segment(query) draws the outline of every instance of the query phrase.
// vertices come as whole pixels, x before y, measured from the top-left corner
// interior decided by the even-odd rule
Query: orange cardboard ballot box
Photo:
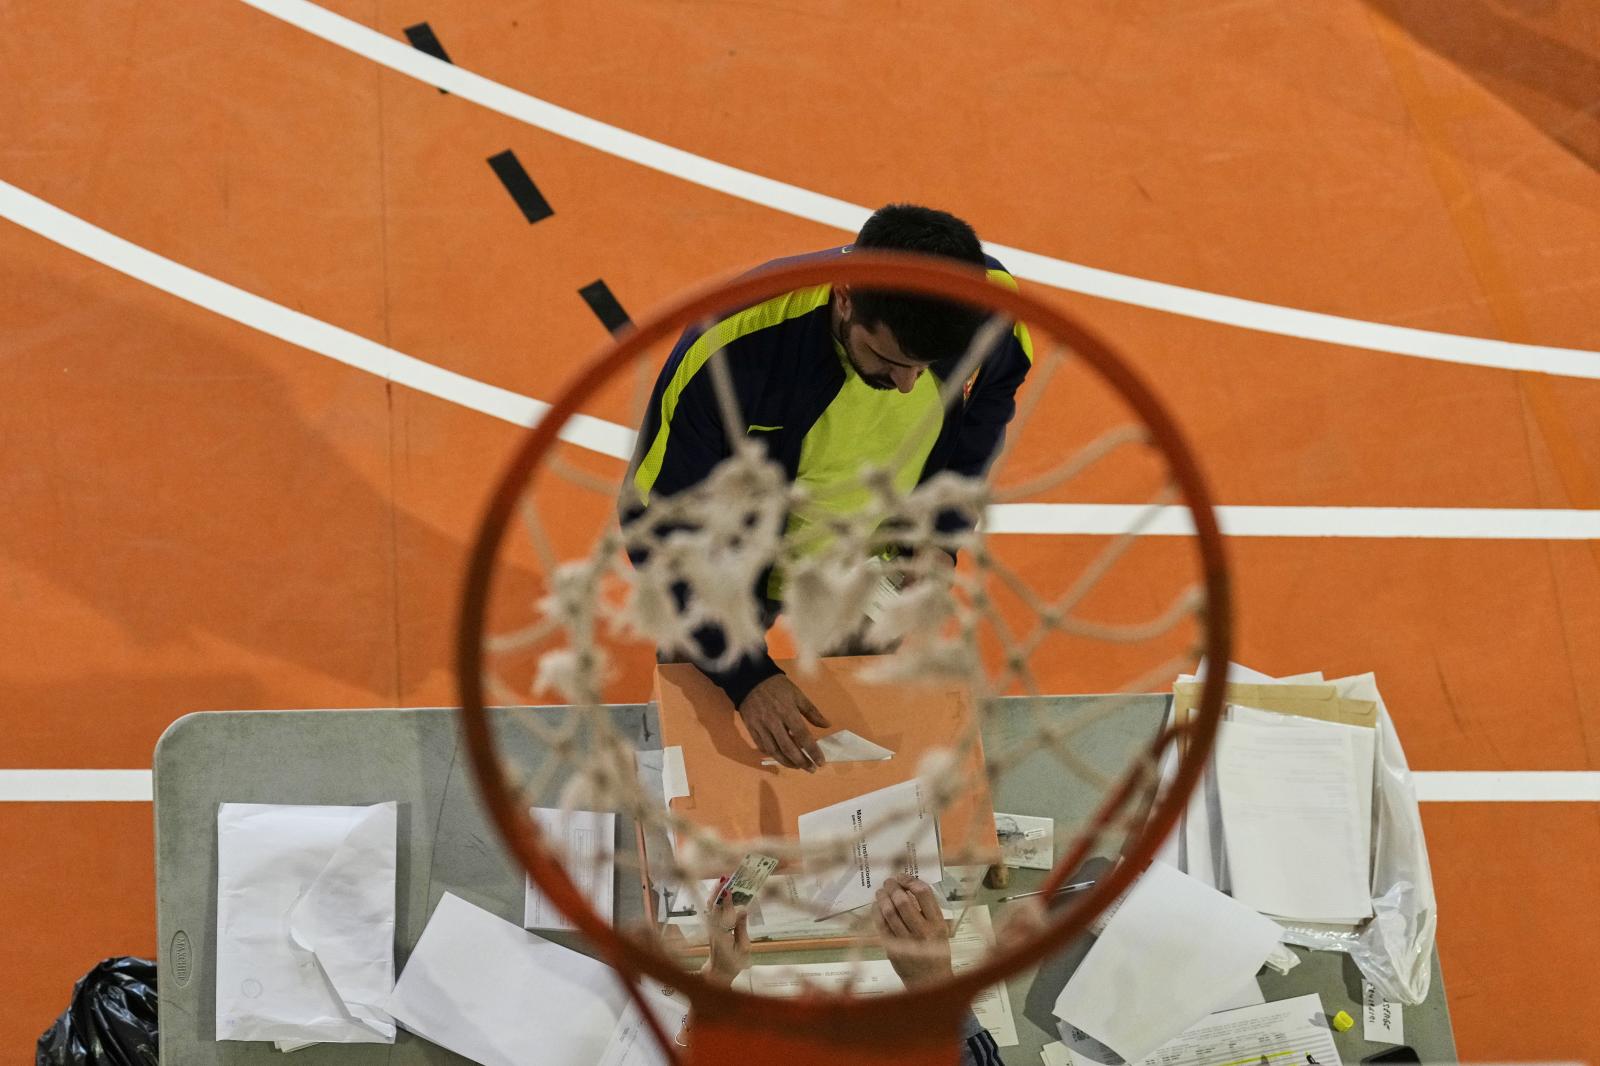
[[[814,773],[762,764],[763,755],[752,744],[741,719],[723,692],[692,664],[658,666],[655,689],[663,747],[681,746],[689,795],[671,799],[672,810],[733,840],[765,836],[796,837],[798,816],[914,778],[925,752],[951,747],[971,728],[975,712],[969,694],[958,684],[948,682],[868,684],[856,675],[869,658],[825,658],[807,675],[793,661],[779,664],[831,724],[827,729],[812,728],[814,736],[847,729],[896,753],[888,760],[827,764]],[[1000,854],[980,739],[962,757],[956,772],[970,785],[940,817],[940,834],[945,862],[984,866],[999,861]]]

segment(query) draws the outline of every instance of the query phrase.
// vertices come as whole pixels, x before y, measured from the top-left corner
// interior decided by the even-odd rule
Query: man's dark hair
[[[885,324],[906,354],[924,363],[939,363],[962,356],[985,315],[977,307],[890,290],[851,289],[852,315],[868,331]],[[892,204],[878,209],[864,225],[852,247],[861,250],[903,251],[944,257],[982,268],[986,263],[980,240],[970,225],[947,212],[911,204]]]

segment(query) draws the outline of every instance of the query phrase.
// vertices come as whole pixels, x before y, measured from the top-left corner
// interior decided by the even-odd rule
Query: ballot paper
[[[1156,861],[1135,884],[1056,1000],[1054,1014],[1103,1043],[1127,1061],[1139,1060],[1213,1011],[1256,973],[1282,933],[1277,924],[1168,865]]]
[[[748,927],[752,939],[779,940],[849,935],[857,924],[858,916],[845,913],[819,922],[815,907],[807,905],[806,893],[810,887],[810,880],[800,876],[776,874],[768,878],[760,897],[751,904]]]
[[[857,996],[885,995],[902,991],[905,987],[888,960],[846,961],[789,965],[760,965],[751,967],[739,978],[738,986],[755,994],[782,998],[798,996],[808,989],[837,991],[848,987]],[[953,971],[957,974],[980,965],[993,943],[992,919],[986,905],[959,912],[944,911],[947,919],[961,918],[950,940]],[[998,1046],[1007,1047],[1019,1044],[1015,1019],[1007,987],[1003,981],[981,991],[970,1006],[980,1025],[989,1031]]]
[[[902,991],[904,986],[888,960],[786,965],[760,965],[751,967],[737,982],[742,989],[760,995],[784,998],[797,996],[808,990],[838,990],[848,987],[855,996],[885,995]],[[998,1046],[1009,1047],[1019,1043],[1011,1002],[1004,981],[982,991],[972,1004],[972,1010],[980,1025],[989,1031]],[[952,959],[953,969],[958,973],[977,964],[973,961],[959,963]]]
[[[1318,1066],[1341,1066],[1341,1060],[1318,995],[1314,994],[1211,1014],[1147,1056],[1128,1060],[1129,1066],[1248,1066],[1260,1062],[1280,1064],[1314,1063]],[[1098,1066],[1098,1062],[1067,1045],[1066,1058],[1053,1060],[1075,1066]]]
[[[942,879],[937,818],[925,798],[921,781],[914,779],[797,817],[798,839],[808,850],[827,843],[854,839],[853,855],[842,867],[819,871],[812,879],[812,901],[825,917],[868,905],[886,878],[892,875],[915,877],[933,885]]]
[[[827,763],[841,763],[867,761],[883,761],[893,758],[894,751],[867,740],[851,730],[840,730],[817,739],[817,744]],[[762,759],[762,765],[780,765],[775,759]]]
[[[384,1005],[394,984],[393,944],[395,931],[397,803],[367,806],[297,806],[223,803],[218,812],[217,948],[215,1034],[217,1040],[268,1040],[285,1042],[392,1043],[395,1025]]]
[[[567,873],[587,902],[608,922],[614,921],[613,888],[615,865],[615,812],[567,811],[554,808],[533,807],[528,811],[560,859]],[[527,929],[573,930],[578,927],[550,901],[530,877],[525,882],[525,911],[523,925]]]
[[[995,812],[994,818],[1005,864],[1012,868],[1050,870],[1053,864],[1054,823],[1052,818]]]
[[[389,1010],[404,1029],[485,1066],[525,1066],[535,1049],[539,1062],[598,1063],[624,1011],[627,994],[617,973],[599,961],[546,940],[446,892],[438,902],[389,999]]]
[[[1322,729],[1329,735],[1342,735],[1354,743],[1356,748],[1354,794],[1357,810],[1355,821],[1365,842],[1362,846],[1363,851],[1369,853],[1372,821],[1374,760],[1372,750],[1376,743],[1376,731],[1372,728],[1324,721],[1237,705],[1228,707],[1228,721],[1241,721],[1292,728]]]
[[[1232,891],[1223,842],[1220,802],[1213,763],[1208,762],[1175,831],[1163,844],[1156,857],[1225,892]],[[1226,663],[1227,684],[1280,685],[1321,683],[1321,672],[1275,678],[1237,663]],[[1175,744],[1166,750],[1160,770],[1165,788],[1177,773],[1179,750]],[[1203,659],[1194,675],[1180,674],[1175,684],[1193,683],[1204,679],[1209,664]]]
[[[1218,741],[1216,771],[1233,897],[1265,913],[1292,919],[1353,923],[1372,914],[1370,883],[1371,800],[1374,732],[1371,728],[1313,721],[1281,725],[1248,718],[1222,722]]]
[[[668,1066],[669,1060],[648,1026],[636,1003],[630,998],[618,1023],[614,1028],[597,1066]],[[651,1014],[656,1017],[668,1038],[676,1040],[687,1023],[690,1006],[688,1000],[675,990],[647,978],[640,987]]]

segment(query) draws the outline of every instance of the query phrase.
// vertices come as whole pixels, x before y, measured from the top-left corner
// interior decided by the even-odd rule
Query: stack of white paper
[[[1276,918],[1293,923],[1353,926],[1372,914],[1371,861],[1375,729],[1234,705],[1226,706],[1215,751],[1174,833],[1157,852],[1159,858]],[[1335,685],[1342,694],[1349,681],[1326,682],[1320,671],[1276,679],[1230,662],[1226,673],[1230,684]],[[1160,769],[1167,781],[1176,771],[1176,753],[1171,751]],[[1179,682],[1197,680],[1204,673],[1180,676]]]
[[[388,1009],[405,1029],[485,1066],[524,1066],[532,1057],[540,1062],[590,1064],[601,1062],[628,998],[619,976],[605,964],[545,940],[449,893],[441,898],[394,989]]]
[[[1141,1059],[1231,998],[1251,980],[1282,934],[1276,923],[1164,863],[1157,862],[1134,884],[1056,1001],[1054,1014],[1106,1045],[1129,1062]]]
[[[854,841],[853,859],[843,867],[821,872],[815,879],[812,900],[825,916],[841,913],[870,903],[888,876],[917,877],[931,885],[942,880],[937,819],[925,800],[921,782],[914,779],[800,816],[797,820],[799,841],[809,849],[828,842]]]
[[[1318,922],[1353,923],[1371,915],[1370,846],[1374,730],[1235,707],[1218,737],[1216,776],[1232,895],[1260,911],[1285,918]]]
[[[256,804],[221,804],[218,815],[218,875],[216,1033],[217,1040],[273,1040],[286,1047],[315,1042],[393,1042],[396,1027],[384,1006],[394,984],[393,953],[395,922],[397,804],[391,802],[368,806],[291,806]]]

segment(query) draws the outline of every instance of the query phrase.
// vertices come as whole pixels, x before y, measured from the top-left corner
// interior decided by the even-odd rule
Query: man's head
[[[889,290],[840,288],[835,291],[833,315],[835,334],[861,378],[872,387],[910,392],[918,377],[929,365],[962,355],[984,316],[975,308],[923,296]],[[898,251],[940,256],[978,267],[986,263],[979,240],[969,224],[943,211],[908,204],[895,204],[878,209],[864,225],[853,245],[856,250]]]

